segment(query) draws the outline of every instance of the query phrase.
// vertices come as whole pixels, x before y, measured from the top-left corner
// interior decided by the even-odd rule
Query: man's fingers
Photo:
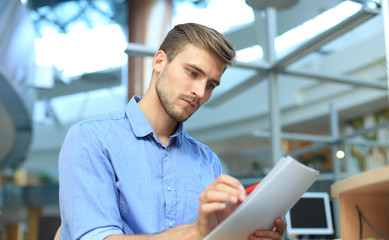
[[[252,235],[251,239],[269,239],[278,240],[282,240],[282,235],[281,235],[277,232],[272,231],[268,230],[256,230]]]
[[[214,189],[216,185],[220,184],[221,183],[231,187],[234,188],[239,189],[244,187],[241,184],[237,179],[231,176],[225,174],[221,174],[217,179],[216,178],[214,182],[207,186],[207,189]],[[245,189],[241,189],[243,190]]]
[[[279,217],[275,219],[276,229],[275,229],[281,236],[283,235],[286,228],[286,224],[287,225],[285,221],[284,221],[280,218]]]
[[[260,239],[269,239],[280,240],[284,237],[283,236],[286,226],[286,222],[281,219],[282,218],[277,217],[275,220],[276,227],[272,230],[274,231],[266,230],[256,230],[253,234],[248,237],[249,240]]]
[[[239,199],[238,198],[236,195],[237,194],[232,194],[228,192],[219,191],[213,190],[209,190],[211,191],[204,192],[202,195],[202,202],[205,203],[220,202],[224,202],[233,203],[231,204],[237,203]]]
[[[213,212],[222,210],[226,208],[227,206],[227,204],[226,203],[214,202],[212,203],[202,204],[200,207],[201,212],[208,214]]]
[[[224,183],[220,183],[215,186],[215,191],[226,193],[236,197],[237,198],[242,201],[244,201],[246,197],[246,195],[243,187],[238,186],[238,188],[235,188],[228,185],[222,184]]]
[[[200,196],[200,200],[204,202],[217,201],[225,201],[233,203],[237,202],[233,199],[226,199],[227,196],[223,194],[225,194],[233,196],[239,200],[244,201],[246,197],[245,193],[244,188],[238,180],[230,176],[226,175],[221,175],[211,184],[207,187],[204,195]],[[224,193],[218,195],[213,192],[215,192]],[[220,199],[214,197],[221,197]]]

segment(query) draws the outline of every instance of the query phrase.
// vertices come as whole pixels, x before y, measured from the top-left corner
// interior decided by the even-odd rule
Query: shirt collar
[[[181,145],[183,136],[184,126],[183,128],[183,124],[181,121],[181,124],[180,122],[176,131],[171,137],[175,137],[177,140],[177,144],[180,145]]]
[[[153,133],[153,130],[149,122],[146,117],[145,117],[138,104],[142,97],[138,96],[134,96],[127,105],[125,110],[131,126],[136,137],[144,137],[148,135]],[[183,123],[180,123],[178,127],[176,132],[170,137],[172,138],[176,138],[178,144],[181,144],[184,130],[183,129]]]

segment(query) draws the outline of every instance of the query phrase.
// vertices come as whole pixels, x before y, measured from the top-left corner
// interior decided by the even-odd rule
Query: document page
[[[313,183],[319,175],[318,171],[306,166],[289,156],[281,159],[265,177],[261,182],[251,193],[243,203],[228,217],[203,239],[206,240],[246,240],[249,234],[253,233],[257,229],[273,229],[274,225],[274,221],[276,217],[284,217],[285,215],[308,189]]]

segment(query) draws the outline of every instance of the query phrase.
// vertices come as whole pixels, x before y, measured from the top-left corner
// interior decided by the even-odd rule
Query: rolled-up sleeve
[[[103,239],[109,235],[118,234],[123,234],[120,213],[118,207],[118,192],[116,185],[115,173],[108,155],[94,131],[85,127],[80,123],[71,127],[66,137],[59,156],[59,181],[60,188],[59,193],[60,207],[62,222],[61,239]]]

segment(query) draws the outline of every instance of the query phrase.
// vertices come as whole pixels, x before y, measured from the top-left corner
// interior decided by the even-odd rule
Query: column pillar
[[[172,9],[172,0],[129,0],[128,9],[129,42],[136,43],[148,46],[158,47],[168,31],[171,29]],[[128,63],[128,100],[134,95],[138,95],[142,96],[147,88],[151,76],[152,68],[150,68],[151,60],[143,57],[135,56],[129,56]]]

